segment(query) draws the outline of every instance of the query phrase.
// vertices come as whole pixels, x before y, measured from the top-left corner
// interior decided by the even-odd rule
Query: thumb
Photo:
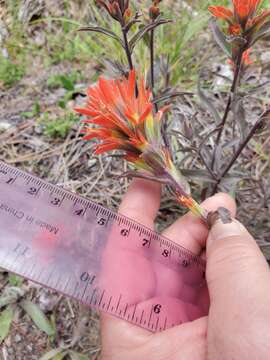
[[[268,265],[256,242],[242,224],[236,220],[227,219],[225,222],[220,218],[214,224],[210,231],[207,243],[207,266],[206,275],[210,297],[210,304],[208,338],[210,342],[209,351],[214,355],[209,357],[215,359],[216,352],[224,349],[224,347],[233,351],[234,346],[236,353],[239,346],[235,334],[241,332],[245,337],[245,332],[253,333],[255,341],[260,335],[259,333],[266,330],[263,325],[270,316],[269,306],[270,300],[270,275]],[[231,359],[232,353],[227,354]],[[250,347],[247,345],[245,352]],[[241,359],[247,358],[244,355]],[[268,320],[266,325],[269,326]]]

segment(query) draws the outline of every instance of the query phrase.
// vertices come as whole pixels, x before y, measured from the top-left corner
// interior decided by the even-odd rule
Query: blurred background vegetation
[[[112,74],[111,53],[120,64],[126,62],[124,53],[116,41],[93,33],[77,32],[78,28],[91,24],[98,24],[119,33],[119,28],[111,23],[105,13],[97,8],[93,0],[0,0],[0,159],[5,161],[90,198],[112,208],[116,208],[128,184],[127,180],[116,180],[111,176],[120,174],[128,165],[111,157],[91,157],[92,144],[79,141],[80,126],[78,117],[73,110],[75,105],[83,103],[85,88],[97,80],[100,74]],[[0,359],[6,360],[23,359],[69,359],[73,360],[98,359],[100,354],[98,314],[60,295],[0,270]],[[165,18],[172,19],[172,23],[156,29],[156,67],[158,74],[169,70],[170,84],[177,89],[192,94],[176,103],[176,109],[183,118],[187,130],[201,135],[201,128],[211,128],[210,116],[200,104],[196,94],[199,77],[203,79],[203,89],[209,92],[218,109],[222,110],[229,87],[230,68],[225,57],[217,48],[208,29],[209,14],[206,8],[210,5],[228,5],[231,1],[215,0],[190,0],[182,1],[164,0],[160,5]],[[270,136],[268,130],[253,140],[239,164],[239,170],[246,170],[244,178],[235,173],[230,177],[229,190],[237,199],[239,207],[239,217],[258,234],[259,242],[267,257],[269,256],[268,243],[270,235],[268,203],[270,199],[269,182],[269,144]],[[270,57],[269,42],[264,42],[254,49],[254,65],[247,73],[243,91],[253,90],[246,98],[249,113],[259,113],[269,102],[269,87],[262,86],[259,93],[254,93],[256,86],[269,82],[270,70]],[[193,156],[192,160],[186,158],[183,145],[178,143],[179,128],[175,127],[173,144],[179,166],[197,170],[195,178],[201,183],[209,180],[202,172],[198,172],[202,164]],[[166,193],[159,214],[159,224],[166,225],[182,212]],[[135,67],[141,72],[146,74],[149,67],[149,52],[146,46],[148,40],[146,36],[135,49],[134,58]],[[146,18],[151,1],[130,2],[141,10]],[[196,147],[194,142],[185,147],[185,151]],[[265,0],[262,5],[270,8],[270,0]],[[200,128],[192,125],[195,120],[200,124]],[[201,189],[195,186],[194,190],[197,195]],[[226,147],[234,146],[230,141]]]

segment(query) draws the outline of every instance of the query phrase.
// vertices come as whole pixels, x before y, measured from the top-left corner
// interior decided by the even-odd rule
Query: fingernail
[[[211,228],[208,240],[207,245],[210,245],[213,241],[217,241],[221,239],[223,239],[234,236],[241,236],[246,230],[244,226],[238,221],[237,220],[233,220],[229,223],[223,223],[221,219],[218,219]]]
[[[222,223],[227,224],[232,222],[232,219],[231,214],[229,210],[223,207],[219,207],[216,211],[209,212],[207,218],[207,222],[210,229],[212,228],[215,223],[219,220],[221,220]]]

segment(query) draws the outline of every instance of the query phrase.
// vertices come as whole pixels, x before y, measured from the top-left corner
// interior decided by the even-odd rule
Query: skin
[[[145,360],[149,359],[160,360],[190,360],[213,359],[223,360],[268,359],[270,350],[270,275],[268,265],[254,240],[244,227],[240,223],[224,224],[219,221],[210,232],[200,220],[189,213],[178,220],[164,231],[164,235],[198,255],[206,256],[207,264],[206,278],[208,285],[210,297],[210,309],[208,315],[156,334],[140,328],[122,320],[103,314],[101,327],[102,343],[102,360],[108,360]],[[160,185],[136,178],[131,184],[120,206],[119,212],[153,229],[156,215],[160,205]],[[206,200],[202,205],[208,210],[215,210],[221,206],[227,208],[234,217],[237,210],[234,201],[230,196],[220,193]],[[147,263],[125,269],[125,273],[129,276],[135,275],[127,272],[145,267],[145,273],[149,274],[152,271],[147,268]],[[181,280],[172,278],[165,290],[169,295]],[[144,281],[151,285],[151,275]],[[135,263],[137,258],[133,256]]]

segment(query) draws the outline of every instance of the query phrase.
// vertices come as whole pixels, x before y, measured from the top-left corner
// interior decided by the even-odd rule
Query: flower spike
[[[169,108],[165,107],[154,114],[151,100],[152,94],[150,90],[146,88],[144,79],[140,78],[138,89],[136,93],[136,75],[135,70],[131,70],[127,78],[119,80],[108,80],[101,77],[98,81],[96,85],[90,87],[87,92],[88,97],[86,107],[74,109],[79,113],[88,117],[83,121],[86,125],[83,131],[85,140],[90,140],[96,137],[100,142],[95,149],[95,154],[99,154],[113,150],[120,150],[123,156],[128,162],[132,163],[137,170],[139,175],[149,179],[154,179],[161,183],[166,183],[173,191],[178,201],[188,208],[195,214],[206,220],[207,216],[206,211],[190,197],[190,192],[189,185],[184,177],[176,168],[173,163],[170,152],[165,143],[162,133],[162,120],[164,112]]]

